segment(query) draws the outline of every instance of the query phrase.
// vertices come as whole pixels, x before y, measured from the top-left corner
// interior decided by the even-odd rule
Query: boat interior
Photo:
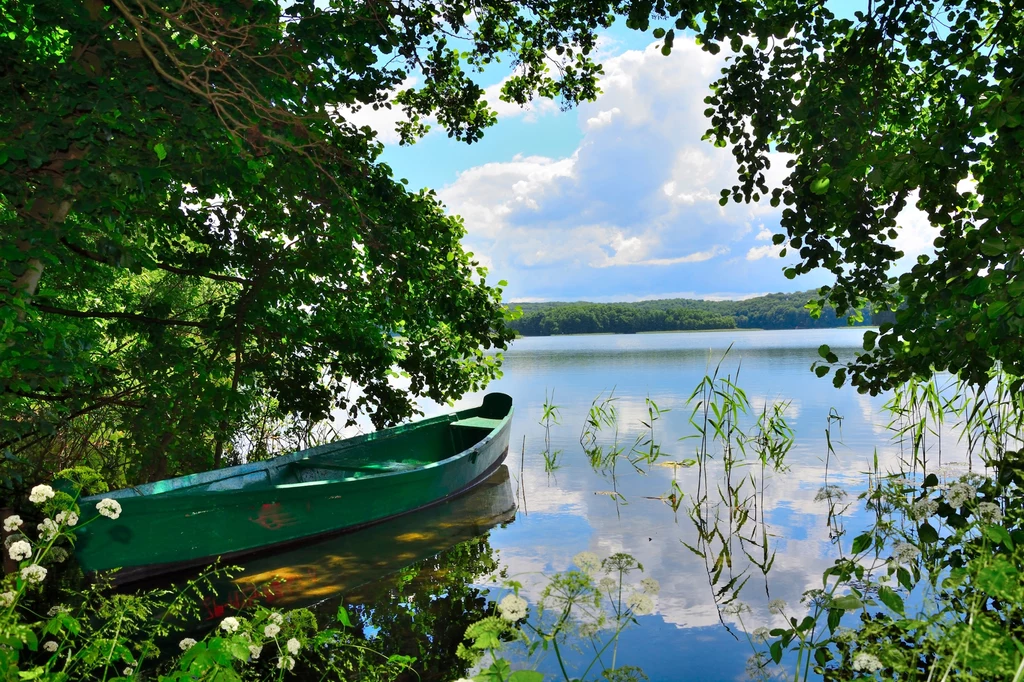
[[[297,487],[383,475],[420,468],[446,459],[471,448],[487,437],[511,411],[511,397],[494,392],[485,396],[484,403],[479,407],[448,415],[441,419],[405,425],[277,457],[269,460],[171,479],[108,493],[103,497],[127,497],[161,495],[191,495],[218,491]]]

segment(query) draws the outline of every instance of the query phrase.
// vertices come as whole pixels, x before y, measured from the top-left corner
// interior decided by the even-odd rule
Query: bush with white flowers
[[[602,652],[615,645],[624,629],[637,621],[636,617],[654,613],[660,585],[656,579],[647,576],[635,584],[628,583],[629,575],[644,568],[631,556],[621,552],[602,559],[592,552],[583,550],[572,557],[574,567],[545,579],[544,584],[536,586],[535,609],[523,594],[523,584],[513,580],[505,583],[512,590],[495,603],[495,614],[469,625],[457,654],[474,667],[489,663],[472,680],[509,679],[540,682],[543,676],[531,670],[515,670],[509,678],[512,663],[503,656],[503,649],[521,644],[525,650],[517,658],[529,659],[543,649],[553,651],[565,680],[578,677],[568,673],[569,662],[563,657],[564,649],[575,639],[586,645],[574,649],[597,652],[592,661],[583,661],[581,671],[597,673],[584,679],[619,679],[623,669],[602,668],[606,665]]]
[[[214,567],[176,591],[156,590],[130,596],[113,594],[101,588],[75,592],[58,586],[60,601],[39,608],[40,588],[50,580],[52,566],[70,556],[74,530],[92,523],[111,523],[125,511],[115,498],[103,498],[96,506],[97,516],[83,519],[75,498],[46,484],[32,487],[22,513],[9,515],[1,521],[9,538],[4,548],[9,558],[19,564],[16,571],[0,579],[0,634],[7,643],[0,646],[0,670],[20,672],[14,678],[44,680],[119,680],[154,679],[179,682],[197,679],[283,679],[312,656],[329,679],[339,679],[353,667],[380,671],[378,679],[390,679],[412,661],[403,657],[384,658],[342,630],[320,630],[312,613],[302,608],[285,614],[260,607],[224,617],[204,636],[178,636],[172,653],[157,650],[154,642],[174,632],[169,625],[197,618],[202,597],[212,591],[212,578],[225,575],[226,568]],[[351,663],[338,656],[339,647],[349,647]],[[319,655],[327,642],[337,647],[331,655]]]

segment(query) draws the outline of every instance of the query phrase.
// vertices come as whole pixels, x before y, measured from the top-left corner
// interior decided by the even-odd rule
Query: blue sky
[[[779,210],[762,204],[718,206],[719,191],[735,182],[732,153],[700,140],[709,125],[703,116],[708,86],[723,66],[727,50],[715,58],[700,50],[690,37],[677,38],[672,55],[664,57],[650,35],[628,30],[619,23],[603,35],[599,51],[605,70],[599,99],[563,113],[555,102],[539,100],[526,110],[497,100],[501,80],[510,73],[502,64],[479,77],[500,120],[473,146],[453,141],[438,127],[413,146],[399,147],[393,125],[399,111],[361,112],[353,117],[360,124],[371,124],[385,144],[383,160],[413,187],[434,188],[450,213],[462,215],[468,232],[463,244],[493,273],[489,280],[507,279],[506,300],[570,300],[619,301],[666,297],[737,298],[772,292],[812,289],[830,281],[828,275],[812,273],[791,281],[782,276],[784,262],[771,245],[771,235],[778,230]],[[930,229],[920,216],[907,216],[908,231],[902,244],[909,256],[924,251],[931,240]],[[770,181],[781,182],[786,156],[777,154]]]

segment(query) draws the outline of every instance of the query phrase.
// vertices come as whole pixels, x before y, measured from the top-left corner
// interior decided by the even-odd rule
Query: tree
[[[559,97],[567,107],[595,96],[600,67],[590,57],[599,30],[624,15],[628,26],[652,33],[670,54],[677,30],[693,32],[709,53],[731,48],[730,62],[709,96],[710,140],[734,150],[739,180],[722,198],[785,205],[776,242],[800,254],[790,277],[822,266],[837,276],[816,301],[842,315],[867,303],[896,315],[835,378],[873,392],[931,368],[956,370],[979,385],[996,362],[1018,375],[1022,368],[1021,178],[1022,9],[992,0],[870,0],[854,19],[836,17],[821,0],[643,0],[579,3],[568,0],[331,1],[203,0],[0,0],[0,81],[11,96],[0,110],[0,289],[1,451],[58,453],[71,460],[121,444],[138,466],[125,475],[142,479],[221,463],[251,408],[316,421],[337,408],[388,425],[411,414],[413,395],[443,400],[484,384],[498,369],[482,349],[505,346],[510,337],[496,287],[458,243],[464,229],[429,192],[411,193],[378,158],[382,146],[346,118],[353,108],[391,106],[386,97],[415,72],[423,83],[394,97],[409,113],[400,130],[406,144],[423,134],[432,116],[460,141],[475,142],[495,120],[470,72],[510,56],[516,69],[503,88],[503,99],[524,104],[534,96]],[[896,278],[898,214],[915,199],[939,230],[936,255]],[[792,155],[784,187],[770,189],[764,176],[776,151]],[[408,392],[389,382],[395,369],[408,375]]]
[[[385,98],[415,69],[424,84],[397,97],[411,115],[402,130],[407,143],[424,133],[431,115],[456,138],[472,143],[495,118],[467,71],[512,53],[520,67],[505,90],[521,103],[538,94],[573,102],[593,95],[597,67],[586,56],[606,15],[565,3],[331,1],[202,0],[0,0],[0,83],[9,96],[0,110],[0,297],[0,452],[32,455],[37,468],[117,451],[106,463],[130,482],[223,464],[243,418],[258,404],[304,420],[324,419],[334,410],[369,414],[378,427],[410,416],[415,395],[445,401],[486,384],[499,370],[486,348],[504,348],[511,337],[498,286],[486,284],[485,271],[458,243],[465,230],[458,218],[446,216],[432,192],[410,192],[378,158],[382,148],[369,128],[358,128],[346,118],[354,108],[389,106]],[[545,67],[548,49],[572,55],[553,76]],[[462,53],[446,43],[456,34],[470,40]],[[396,371],[407,376],[407,390],[392,384]]]
[[[722,192],[722,202],[765,200],[784,207],[776,242],[799,255],[799,262],[785,273],[791,278],[821,266],[836,276],[836,284],[819,290],[816,305],[833,304],[840,315],[867,302],[880,310],[895,310],[895,321],[865,335],[864,352],[835,373],[837,386],[849,378],[861,391],[877,392],[909,378],[947,369],[975,385],[984,385],[997,364],[1016,376],[1024,375],[1024,165],[1024,126],[1020,126],[1024,108],[1024,8],[1018,3],[983,0],[868,0],[854,18],[839,18],[820,1],[733,0],[716,7],[702,3],[632,4],[633,22],[643,21],[650,10],[677,17],[676,26],[693,28],[711,53],[728,43],[734,54],[706,101],[712,126],[707,135],[719,146],[731,145],[738,165],[738,184]],[[935,228],[934,255],[920,256],[910,271],[896,276],[894,266],[903,253],[892,244],[901,232],[898,216],[911,203],[923,211]],[[792,155],[783,187],[769,190],[764,175],[775,151]],[[827,361],[837,364],[833,353],[824,351]]]

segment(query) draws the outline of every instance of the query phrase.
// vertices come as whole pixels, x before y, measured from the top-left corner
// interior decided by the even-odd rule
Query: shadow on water
[[[498,563],[489,541],[489,530],[516,520],[515,495],[507,467],[503,465],[488,479],[465,494],[444,503],[373,526],[274,554],[264,554],[240,563],[232,578],[225,576],[213,579],[214,592],[202,600],[199,623],[192,631],[195,636],[211,629],[224,618],[248,607],[259,605],[286,610],[305,607],[316,613],[318,622],[332,624],[342,604],[350,615],[355,634],[386,655],[397,654],[416,657],[415,669],[421,680],[448,679],[450,672],[466,666],[454,654],[467,626],[485,615],[487,590],[475,586],[497,571]],[[180,585],[197,574],[181,573],[170,578],[134,583],[124,588],[125,592]]]

